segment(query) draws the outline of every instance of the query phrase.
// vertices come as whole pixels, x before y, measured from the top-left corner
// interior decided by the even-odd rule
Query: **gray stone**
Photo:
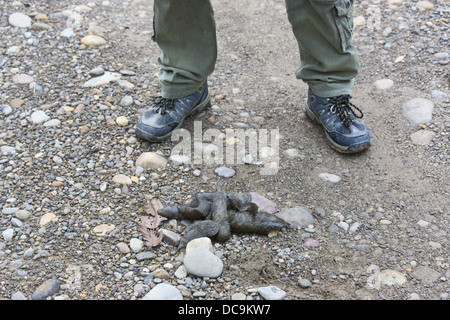
[[[31,115],[31,119],[32,123],[36,124],[40,124],[45,122],[49,120],[51,118],[42,110],[36,110],[38,111],[34,111]]]
[[[89,80],[83,84],[83,87],[94,87],[101,86],[120,79],[121,75],[118,73],[109,72],[105,72],[102,76],[95,77]]]
[[[216,278],[220,276],[223,270],[223,263],[220,258],[219,258],[208,250],[202,247],[193,248],[187,252],[184,258],[184,264],[188,273],[201,277],[205,277]]]
[[[128,96],[124,96],[121,100],[119,104],[121,105],[119,106],[127,107],[131,106],[133,103],[133,98],[131,96],[127,95]]]
[[[218,167],[220,168],[216,168],[214,171],[218,176],[226,178],[229,178],[235,175],[236,171],[234,169],[226,167]]]
[[[265,286],[267,287],[262,287],[258,288],[258,293],[266,300],[280,300],[284,299],[286,295],[285,291],[275,286]]]
[[[146,252],[141,252],[137,254],[136,255],[136,260],[138,261],[149,260],[154,258],[154,253],[149,251],[144,251]]]
[[[300,279],[299,278],[298,283],[302,288],[308,288],[312,286],[310,285],[312,285],[310,281],[306,279]]]
[[[423,284],[432,286],[434,282],[439,279],[440,275],[440,273],[426,266],[417,266],[412,273],[412,276],[422,281]]]
[[[414,125],[425,124],[429,123],[432,119],[432,114],[434,107],[433,101],[427,99],[421,98],[414,98],[404,103],[403,108],[404,114],[407,119]]]
[[[301,207],[297,207],[293,208],[283,209],[275,215],[281,218],[287,222],[290,223],[291,227],[295,228],[299,227],[304,228],[311,224],[314,224],[315,220],[311,213],[306,209]]]
[[[432,90],[432,97],[436,99],[444,99],[442,100],[448,99],[448,95],[444,92],[437,90]]]
[[[51,296],[58,292],[60,288],[61,282],[60,280],[56,279],[49,279],[43,283],[36,289],[32,295],[32,299],[35,300],[43,300],[50,296]]]
[[[68,38],[72,37],[74,33],[73,29],[71,28],[65,28],[61,33],[60,35],[63,37]]]
[[[12,293],[11,300],[27,300],[27,299],[23,293],[19,291],[13,294]]]
[[[3,236],[5,242],[7,242],[11,241],[14,235],[14,230],[10,228],[7,229],[2,232],[2,236]]]
[[[26,28],[31,27],[32,19],[28,16],[24,14],[17,12],[12,14],[11,14],[8,19],[9,24],[12,26],[22,28]]]
[[[143,300],[183,300],[183,297],[180,291],[175,287],[171,285],[163,283],[159,283],[145,295],[142,299]]]

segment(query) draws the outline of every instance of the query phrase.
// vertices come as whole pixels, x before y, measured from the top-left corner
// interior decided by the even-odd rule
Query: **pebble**
[[[426,10],[432,10],[434,9],[434,5],[431,2],[427,1],[420,1],[416,3],[416,6],[420,7]]]
[[[5,242],[7,243],[13,239],[14,234],[14,230],[10,228],[8,228],[2,232],[2,235]]]
[[[143,250],[144,246],[144,242],[141,240],[136,238],[132,238],[130,241],[129,246],[131,249],[131,250],[135,252],[139,252]]]
[[[23,293],[19,291],[14,293],[11,296],[11,300],[27,300],[27,299]]]
[[[432,131],[426,130],[420,130],[410,135],[410,139],[412,140],[413,144],[422,145],[427,145],[431,143],[433,139],[436,135],[437,134]]]
[[[283,152],[282,154],[286,157],[290,159],[294,159],[303,157],[303,156],[300,152],[300,150],[296,149],[288,149],[284,151]]]
[[[329,182],[336,183],[340,181],[342,179],[338,176],[333,174],[327,173],[320,173],[319,176],[322,180]]]
[[[242,300],[247,300],[247,299],[246,295],[240,292],[236,293],[235,293],[231,296],[231,300],[237,301]]]
[[[414,269],[414,270],[411,275],[421,281],[423,284],[431,286],[432,285],[440,278],[441,274],[435,270],[429,267],[425,266],[419,266]]]
[[[130,249],[127,244],[123,242],[120,242],[116,244],[117,247],[121,253],[126,254],[130,252]]]
[[[124,185],[128,185],[132,184],[132,179],[127,176],[123,174],[117,174],[112,178],[112,182],[116,183],[117,184]]]
[[[381,79],[374,82],[375,87],[380,90],[387,90],[393,87],[394,83],[392,80],[388,79]]]
[[[258,212],[263,212],[271,214],[276,214],[274,213],[278,212],[277,204],[265,197],[255,192],[250,192],[252,199],[251,197],[251,202],[256,204],[258,207]]]
[[[47,121],[42,124],[46,127],[58,127],[61,123],[62,122],[58,119],[51,119]]]
[[[142,299],[143,300],[183,300],[183,297],[180,291],[175,287],[169,284],[161,283],[159,283],[145,295]]]
[[[283,290],[275,286],[265,286],[267,287],[262,287],[258,288],[258,293],[266,300],[281,300],[285,298],[287,293]]]
[[[315,220],[310,211],[304,208],[300,207],[291,208],[283,209],[275,215],[289,223],[292,228],[299,228],[297,227],[304,228],[310,225],[315,223]]]
[[[106,44],[106,40],[103,38],[97,35],[88,35],[82,38],[81,39],[81,43],[85,45],[86,46],[101,46]]]
[[[92,75],[90,76],[95,77],[100,76],[105,74],[105,70],[103,68],[99,67],[96,67],[94,68],[89,71],[89,75]]]
[[[189,164],[190,162],[190,157],[189,157],[185,155],[171,155],[169,158],[169,160],[173,162],[177,165],[182,165]]]
[[[26,210],[18,210],[15,214],[16,218],[20,219],[21,221],[25,221],[29,219],[31,216],[31,212],[30,212]]]
[[[107,236],[111,231],[115,229],[115,226],[111,224],[100,224],[93,229],[93,231],[96,236],[103,237]]]
[[[51,296],[57,293],[60,289],[61,281],[57,279],[49,279],[43,283],[36,289],[32,295],[32,299],[35,300],[43,300],[50,296]]]
[[[223,263],[220,258],[219,258],[208,250],[202,247],[192,249],[187,252],[184,258],[184,264],[186,268],[187,272],[200,277],[205,277],[216,278],[220,276],[223,270]]]
[[[166,167],[167,163],[167,159],[154,152],[143,152],[136,160],[135,165],[141,167],[145,169],[149,169],[150,168],[155,170],[158,169],[162,169]]]
[[[94,77],[87,81],[83,84],[83,87],[97,87],[105,85],[118,80],[120,79],[121,75],[118,73],[111,72],[105,71],[103,75]]]
[[[437,90],[432,90],[432,97],[436,99],[440,99],[444,100],[448,99],[448,95],[444,92]]]
[[[67,38],[71,38],[74,34],[74,32],[73,28],[67,27],[69,28],[66,28],[62,31],[60,35],[63,37]]]
[[[12,26],[20,28],[27,28],[31,27],[32,19],[28,16],[22,13],[18,12],[11,14],[8,19],[9,24]]]
[[[186,253],[188,253],[191,249],[196,248],[202,248],[206,249],[212,253],[214,253],[214,248],[211,239],[208,237],[201,237],[191,240],[186,246]]]
[[[305,279],[300,279],[299,278],[298,283],[300,286],[300,287],[304,288],[308,288],[312,286],[311,282],[309,280]]]
[[[434,109],[434,105],[433,101],[427,99],[421,98],[415,98],[405,102],[403,105],[404,114],[407,119],[413,124],[417,125],[422,124],[428,124],[432,119],[432,114]]]
[[[236,173],[236,171],[234,169],[226,167],[219,167],[214,170],[214,171],[218,176],[226,178],[229,178],[235,175]]]
[[[36,124],[40,124],[45,122],[49,120],[51,118],[42,110],[36,110],[38,111],[34,111],[31,115],[31,119],[32,123]]]
[[[57,216],[53,213],[52,212],[48,212],[41,216],[40,221],[39,219],[39,224],[42,226],[46,226],[48,224],[57,220]]]
[[[121,100],[119,104],[121,105],[119,106],[126,107],[130,107],[133,103],[133,98],[131,96],[127,95],[125,96],[121,99]]]
[[[407,280],[405,276],[399,272],[394,270],[387,269],[382,271],[379,274],[379,280],[381,285],[386,285],[390,286],[395,285],[403,285]]]
[[[150,260],[154,258],[154,253],[149,251],[143,251],[145,252],[140,252],[136,254],[136,259],[137,261]]]
[[[12,79],[13,83],[20,84],[28,84],[33,82],[34,80],[35,79],[31,76],[26,74],[16,74],[18,75],[14,75]]]

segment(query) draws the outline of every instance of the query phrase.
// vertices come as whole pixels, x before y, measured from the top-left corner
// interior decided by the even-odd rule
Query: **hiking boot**
[[[309,88],[308,93],[308,99],[304,110],[311,120],[323,126],[327,138],[331,144],[332,148],[341,153],[357,153],[369,148],[371,144],[370,141],[371,140],[369,131],[362,121],[360,120],[363,116],[362,111],[350,102],[351,95],[343,95],[326,98],[314,95]],[[360,115],[355,114],[356,109]]]
[[[174,99],[169,99],[161,97],[154,98],[154,104],[143,112],[136,125],[135,132],[138,137],[151,142],[160,142],[168,138],[174,130],[180,128],[184,120],[190,115],[201,111],[210,106],[210,97],[206,83],[197,90],[197,91],[185,97]]]

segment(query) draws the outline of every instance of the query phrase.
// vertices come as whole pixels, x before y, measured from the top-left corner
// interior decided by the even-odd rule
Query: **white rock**
[[[395,285],[403,285],[407,280],[405,276],[399,272],[394,270],[390,270],[388,269],[380,272],[379,276],[380,284],[383,285],[390,285],[388,286]]]
[[[336,183],[340,181],[342,179],[338,176],[333,174],[327,173],[320,173],[319,176],[322,179],[326,181]]]
[[[174,154],[176,155],[171,155],[168,159],[178,165],[189,164],[190,162],[190,158],[188,156],[184,155],[178,155]]]
[[[31,27],[32,19],[28,16],[24,14],[17,12],[12,14],[11,14],[8,19],[9,24],[15,27],[24,28],[26,28]]]
[[[20,84],[28,84],[33,82],[34,81],[33,77],[30,76],[26,74],[16,74],[18,75],[14,75],[12,79],[13,83]]]
[[[72,37],[74,33],[74,32],[73,28],[65,28],[61,33],[60,35],[63,37],[68,38]]]
[[[183,300],[183,297],[180,291],[175,287],[171,285],[163,283],[159,283],[145,295],[142,299],[143,300]]]
[[[415,98],[405,102],[403,106],[404,115],[411,123],[416,125],[429,123],[432,119],[432,114],[434,107],[433,101],[427,99],[421,98]]]
[[[236,171],[234,169],[225,167],[219,167],[214,170],[215,173],[221,177],[228,178],[229,178],[235,175]]]
[[[275,286],[265,286],[267,287],[262,287],[258,288],[258,293],[266,300],[281,300],[286,297],[286,292],[283,290]]]
[[[152,169],[166,168],[167,160],[162,156],[161,156],[154,152],[143,152],[136,160],[136,166],[139,166],[145,169],[151,168]]]
[[[186,246],[186,253],[192,249],[195,248],[204,248],[211,252],[212,253],[214,253],[214,248],[211,239],[207,237],[200,237],[202,238],[197,238],[190,241]]]
[[[380,90],[387,90],[393,87],[394,83],[392,80],[388,79],[382,79],[375,81],[374,84],[375,87]]]
[[[186,254],[184,258],[184,264],[188,272],[194,275],[201,277],[205,277],[216,278],[220,276],[223,270],[223,263],[220,258],[215,255],[205,248],[200,247],[198,248],[194,248],[190,250]]]
[[[184,265],[180,265],[182,266],[179,266],[177,270],[175,271],[174,275],[179,279],[185,279],[187,276],[187,270],[185,266]]]
[[[36,124],[40,124],[49,120],[51,118],[42,110],[36,110],[38,111],[34,111],[31,115],[31,119],[32,123]]]
[[[144,242],[141,240],[136,238],[132,238],[130,241],[130,243],[129,247],[135,252],[139,252],[143,250],[144,246]]]
[[[46,121],[43,125],[46,127],[56,127],[60,125],[61,121],[58,119],[53,119]]]
[[[420,130],[410,135],[411,141],[412,139],[413,144],[422,145],[428,145],[433,139],[436,135],[437,134],[432,131],[426,130]]]
[[[14,234],[14,230],[10,228],[7,229],[2,232],[2,235],[5,242],[9,242],[13,238]]]
[[[108,72],[107,70],[103,75],[96,77],[93,78],[89,80],[83,84],[83,87],[94,87],[101,86],[120,79],[121,77],[120,73]]]
[[[101,46],[106,44],[106,40],[103,38],[97,35],[87,35],[81,39],[81,43],[85,45],[86,46]]]

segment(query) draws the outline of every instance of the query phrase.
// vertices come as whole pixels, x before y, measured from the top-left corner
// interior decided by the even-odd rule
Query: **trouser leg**
[[[301,79],[308,84],[314,94],[324,97],[329,97],[344,94],[350,94],[353,86],[353,80],[357,73],[359,66],[357,52],[352,43],[352,30],[353,26],[352,11],[353,0],[286,0],[287,13],[300,49],[300,65],[296,73],[297,78]]]
[[[162,96],[166,98],[179,98],[191,94],[197,90],[214,70],[217,54],[216,33],[213,9],[209,0],[154,0],[154,39],[162,51],[162,55],[158,58],[159,72],[158,79],[161,86]]]

